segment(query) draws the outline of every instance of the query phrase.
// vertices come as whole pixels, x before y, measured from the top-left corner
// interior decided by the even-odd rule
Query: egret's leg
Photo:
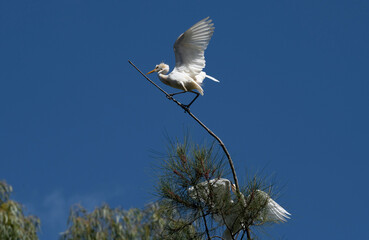
[[[186,91],[181,91],[183,92],[172,93],[174,94],[169,94],[169,96],[173,96],[179,94],[186,93]]]
[[[196,92],[190,91],[191,92],[195,94],[196,94],[196,96],[188,105],[184,105],[185,107],[189,109],[189,108],[195,101],[199,96],[200,94]]]
[[[180,92],[171,94],[170,93],[168,98],[171,99],[173,95],[174,96],[175,95],[184,93],[189,92],[196,94],[195,98],[187,105],[182,104],[182,106],[188,109],[189,109],[189,108],[195,101],[199,96],[200,94],[196,92],[192,91],[184,91]]]
[[[176,93],[170,94],[169,95],[168,93],[167,98],[170,100],[174,99],[172,97],[175,95],[185,93],[187,92],[185,91]]]

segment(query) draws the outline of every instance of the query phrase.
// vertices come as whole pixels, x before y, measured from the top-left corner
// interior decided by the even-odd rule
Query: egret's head
[[[152,73],[155,72],[161,73],[163,74],[167,74],[169,71],[169,67],[168,65],[164,63],[160,63],[159,65],[156,65],[155,69],[154,69],[151,71],[147,73],[147,75]]]

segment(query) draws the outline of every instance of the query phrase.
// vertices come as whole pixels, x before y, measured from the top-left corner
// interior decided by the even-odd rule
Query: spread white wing
[[[258,196],[267,201],[265,208],[260,214],[260,217],[259,215],[261,221],[272,222],[285,222],[287,218],[289,219],[291,214],[289,213],[282,207],[277,203],[266,193],[260,190],[255,191],[257,192]]]
[[[181,34],[174,44],[174,50],[176,63],[175,67],[177,71],[184,72],[188,74],[192,77],[194,77],[201,73],[203,68],[205,67],[205,62],[204,53],[213,34],[214,30],[213,23],[211,23],[212,20],[207,17],[194,25],[185,32]]]

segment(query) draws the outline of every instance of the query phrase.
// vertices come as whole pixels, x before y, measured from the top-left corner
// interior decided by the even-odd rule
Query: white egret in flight
[[[157,72],[160,80],[165,84],[175,88],[183,90],[183,92],[175,93],[169,95],[171,96],[189,91],[196,94],[196,97],[187,105],[183,105],[188,108],[196,100],[200,93],[203,96],[204,92],[201,86],[204,79],[208,78],[214,81],[219,82],[218,80],[208,75],[202,71],[205,66],[205,62],[204,53],[213,34],[214,30],[213,24],[208,16],[194,25],[185,32],[180,35],[174,44],[174,51],[176,64],[172,72],[168,74],[169,70],[169,66],[165,63],[161,63],[155,67],[155,69],[146,74]],[[197,89],[198,93],[193,91]]]
[[[233,235],[242,229],[242,224],[240,216],[240,211],[237,206],[231,198],[231,190],[235,192],[235,187],[230,180],[223,178],[219,178],[202,182],[196,185],[196,188],[193,186],[188,189],[189,196],[195,200],[207,203],[214,209],[225,209],[222,205],[222,201],[228,201],[232,204],[234,204],[234,209],[231,208],[228,214],[221,211],[221,213],[212,215],[215,221],[228,227],[224,232],[222,237],[227,240],[231,240]],[[265,205],[257,215],[255,220],[261,222],[272,222],[277,223],[286,221],[290,214],[270,197],[266,192],[257,189],[253,194],[253,199],[256,199],[262,203],[265,202]],[[245,197],[241,192],[241,197]],[[252,196],[248,196],[246,201]],[[209,196],[211,192],[213,196]],[[220,207],[216,205],[220,203]]]

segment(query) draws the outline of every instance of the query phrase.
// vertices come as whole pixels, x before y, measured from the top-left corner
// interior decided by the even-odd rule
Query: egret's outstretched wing
[[[174,48],[176,64],[175,68],[179,71],[188,73],[191,77],[195,77],[196,75],[200,74],[205,65],[204,51],[205,51],[212,36],[214,31],[213,23],[211,23],[211,19],[207,17],[194,25],[189,29],[185,32],[181,34],[174,44]]]
[[[272,199],[270,197],[266,206],[265,212],[266,210],[266,221],[275,222],[283,222],[288,221],[286,220],[290,218],[289,216],[291,214],[289,213],[277,203]]]
[[[282,207],[277,203],[266,193],[260,190],[257,190],[257,195],[263,199],[267,201],[265,208],[260,214],[260,220],[267,222],[283,222],[287,221],[287,217],[289,219],[291,214],[289,213]]]

